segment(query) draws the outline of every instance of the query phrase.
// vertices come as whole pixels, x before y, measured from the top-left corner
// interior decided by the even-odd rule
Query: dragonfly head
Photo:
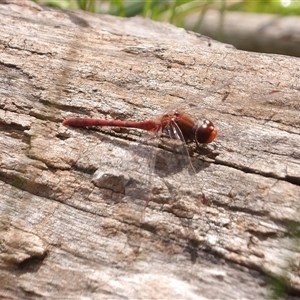
[[[212,122],[208,120],[204,120],[202,124],[198,126],[197,127],[195,133],[195,139],[197,144],[204,143],[209,143],[213,141],[217,135],[217,130]]]

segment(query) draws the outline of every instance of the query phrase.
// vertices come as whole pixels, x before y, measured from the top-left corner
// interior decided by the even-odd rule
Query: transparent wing
[[[156,154],[158,147],[160,133],[146,133],[141,136],[138,142],[134,141],[130,142],[123,142],[116,139],[109,149],[103,150],[97,170],[93,175],[92,183],[100,189],[103,199],[106,199],[109,208],[115,212],[114,215],[124,224],[134,225],[135,231],[127,233],[127,240],[128,244],[137,255],[141,248],[140,241],[141,231],[146,222],[145,219],[146,207],[151,199],[153,185],[152,181]]]
[[[164,180],[165,185],[169,187],[171,201],[169,202],[170,208],[174,213],[183,217],[191,218],[201,203],[201,199],[203,198],[202,191],[202,187],[196,179],[196,172],[192,164],[188,149],[181,131],[176,122],[172,121],[166,126],[165,131],[170,138],[164,140],[164,149],[168,151],[157,157],[157,166],[156,171],[159,170],[160,176]]]

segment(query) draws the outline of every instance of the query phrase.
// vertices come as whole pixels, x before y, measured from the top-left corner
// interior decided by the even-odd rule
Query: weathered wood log
[[[216,10],[208,10],[199,24],[200,14],[194,14],[187,18],[184,25],[186,29],[192,30],[216,39],[221,38],[223,42],[229,43],[242,50],[290,55],[300,57],[299,37],[300,31],[300,16],[283,16],[271,14],[260,14],[240,12],[231,12],[227,11],[221,16],[220,11]],[[222,24],[220,24],[222,16],[223,18]]]
[[[290,293],[299,294],[299,245],[296,236],[299,222],[300,176],[300,61],[296,58],[243,52],[175,27],[139,18],[125,19],[109,16],[98,16],[81,12],[64,12],[43,8],[27,1],[1,2],[0,113],[1,245],[0,264],[1,268],[0,295],[10,299],[47,297],[51,298],[84,297],[96,299],[128,298],[135,299],[165,298],[178,299],[220,298],[225,299],[264,299],[270,292],[269,277],[284,278]],[[195,173],[189,178],[185,165],[178,165],[177,154],[167,150],[170,141],[163,139],[161,147],[154,147],[154,139],[145,146],[138,131],[132,129],[74,128],[62,126],[62,121],[70,116],[141,120],[158,116],[171,107],[185,109],[195,118],[212,120],[220,132],[215,142],[193,152],[193,144],[189,149]],[[149,205],[145,209],[145,199],[149,196],[147,191],[151,192]],[[151,153],[157,153],[156,161],[151,161]],[[148,176],[149,163],[154,169]],[[210,206],[204,205],[205,199],[211,202]]]

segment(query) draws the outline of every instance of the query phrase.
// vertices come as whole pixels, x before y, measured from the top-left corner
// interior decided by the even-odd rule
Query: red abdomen
[[[146,130],[151,131],[155,131],[155,130],[159,125],[156,120],[148,120],[140,122],[134,121],[109,120],[100,119],[86,118],[70,118],[63,121],[63,125],[73,126],[74,127],[82,127],[101,126],[105,126],[124,127],[128,127]]]

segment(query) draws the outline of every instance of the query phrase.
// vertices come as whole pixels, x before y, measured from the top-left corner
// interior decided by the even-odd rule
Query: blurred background
[[[194,31],[225,43],[229,43],[241,50],[269,53],[276,53],[300,57],[300,0],[246,0],[242,1],[234,0],[145,0],[71,0],[34,0],[37,4],[50,6],[62,9],[80,9],[99,14],[109,14],[124,17],[132,17],[138,15],[158,21],[171,23],[179,27]]]

